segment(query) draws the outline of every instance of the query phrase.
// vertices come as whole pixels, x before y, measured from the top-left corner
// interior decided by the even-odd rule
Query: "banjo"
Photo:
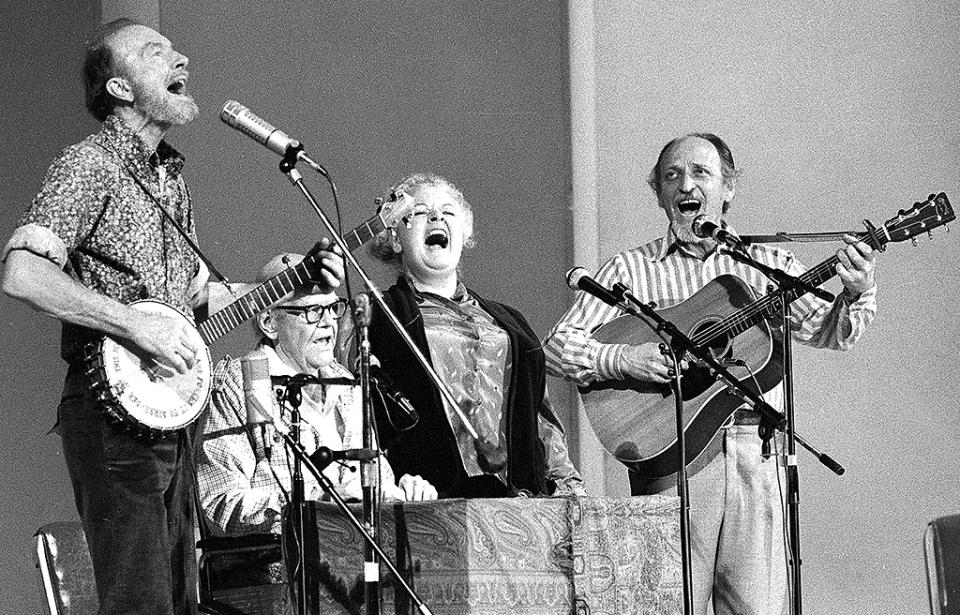
[[[197,325],[180,310],[162,301],[149,299],[130,303],[131,308],[161,315],[185,322],[191,331],[191,338],[200,347],[193,368],[182,374],[159,368],[128,341],[107,336],[87,347],[85,355],[86,371],[96,397],[105,406],[105,414],[110,422],[140,438],[157,439],[173,433],[195,421],[204,409],[210,396],[212,381],[209,345],[296,289],[309,284],[322,269],[320,254],[308,254],[302,262],[285,270],[244,294]],[[386,228],[386,217],[394,205],[384,203],[375,215],[345,236],[345,241],[351,252]]]

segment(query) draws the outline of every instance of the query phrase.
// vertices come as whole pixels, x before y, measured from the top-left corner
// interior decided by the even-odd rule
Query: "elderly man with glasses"
[[[275,306],[258,314],[254,322],[261,339],[255,349],[240,359],[224,358],[214,370],[214,387],[198,453],[197,469],[200,501],[206,523],[214,535],[239,535],[280,531],[282,508],[290,498],[292,458],[277,430],[289,429],[289,408],[277,402],[276,387],[267,384],[266,394],[254,399],[248,382],[259,369],[258,379],[307,374],[326,379],[352,378],[352,374],[333,358],[339,320],[346,311],[346,302],[332,293],[322,293],[310,286],[292,293]],[[308,384],[302,389],[300,441],[310,453],[323,445],[333,451],[361,447],[361,395],[358,387],[351,384]],[[404,475],[397,484],[389,464],[381,458],[381,487],[384,499],[411,500],[436,499],[436,490],[419,476]],[[331,464],[323,471],[346,499],[361,499],[361,484],[357,461]],[[261,282],[302,261],[302,255],[284,254],[270,259],[257,278]],[[307,499],[324,499],[324,495],[311,475],[304,473]]]

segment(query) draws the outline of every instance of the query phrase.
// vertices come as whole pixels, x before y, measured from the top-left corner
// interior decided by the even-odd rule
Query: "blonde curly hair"
[[[438,187],[447,191],[464,210],[464,249],[474,248],[476,244],[473,233],[473,216],[472,207],[457,187],[444,177],[430,173],[415,173],[405,177],[391,188],[387,202],[394,203],[395,210],[390,213],[391,223],[373,238],[370,244],[370,253],[380,261],[396,265],[399,269],[402,265],[402,254],[394,250],[393,243],[396,222],[402,218],[405,211],[412,208],[414,202],[406,197],[414,197],[421,189],[429,187]]]

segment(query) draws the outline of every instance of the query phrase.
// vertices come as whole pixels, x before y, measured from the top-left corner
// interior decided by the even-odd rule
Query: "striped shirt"
[[[655,302],[657,308],[666,308],[684,301],[718,276],[733,275],[743,280],[759,295],[766,295],[772,282],[762,273],[715,250],[702,260],[683,251],[677,243],[662,238],[636,248],[617,254],[600,268],[594,279],[608,288],[619,281],[628,287],[639,300],[645,303]],[[583,385],[612,379],[621,380],[620,359],[626,344],[603,344],[592,338],[592,332],[621,314],[620,310],[584,292],[579,292],[572,306],[548,335],[545,346],[548,373]],[[876,288],[872,287],[855,300],[844,291],[831,304],[806,293],[792,303],[790,316],[793,339],[813,347],[846,350],[858,340],[876,314]],[[795,277],[806,270],[790,252],[772,246],[755,244],[748,247],[750,257],[764,264],[781,269]],[[775,408],[782,406],[782,388],[778,386],[764,397]]]

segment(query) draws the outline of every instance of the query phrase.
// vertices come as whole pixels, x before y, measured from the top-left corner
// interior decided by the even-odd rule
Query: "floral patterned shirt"
[[[40,192],[26,212],[3,252],[4,256],[12,250],[26,250],[52,261],[85,286],[123,303],[149,298],[162,300],[190,315],[191,299],[203,281],[206,270],[184,239],[158,208],[155,198],[195,241],[195,229],[188,191],[181,174],[183,157],[163,140],[153,152],[120,118],[111,115],[104,122],[100,131],[63,150],[50,166]],[[62,357],[69,361],[82,357],[83,345],[100,335],[92,330],[63,323]]]

